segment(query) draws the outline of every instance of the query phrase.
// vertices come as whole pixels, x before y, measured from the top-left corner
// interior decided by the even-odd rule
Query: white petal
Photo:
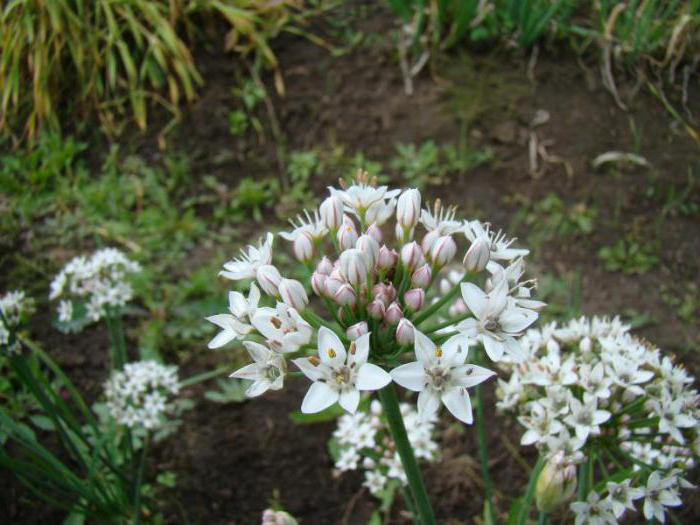
[[[245,395],[250,398],[259,396],[266,392],[270,387],[271,384],[269,380],[265,379],[256,381],[251,384],[246,391]]]
[[[240,379],[255,380],[260,379],[260,366],[256,363],[252,363],[245,366],[231,374],[229,377]]]
[[[440,397],[431,389],[425,389],[418,394],[417,406],[421,419],[425,421],[431,419],[437,413],[440,403]]]
[[[505,350],[516,362],[521,363],[526,359],[527,355],[520,344],[519,341],[512,337],[508,336],[504,340]]]
[[[422,363],[416,361],[406,364],[405,364],[393,369],[390,373],[391,378],[398,384],[406,389],[418,392],[422,391],[425,387],[426,380],[425,369]]]
[[[257,362],[262,362],[268,359],[271,353],[271,350],[261,344],[251,341],[243,341],[243,345],[247,350],[253,360]]]
[[[315,365],[307,358],[299,358],[291,360],[302,372],[306,377],[313,381],[316,381],[320,379],[325,377],[327,369],[325,365],[321,364]]]
[[[341,406],[345,410],[350,413],[355,413],[359,404],[360,399],[360,395],[358,390],[346,390],[341,393],[339,397],[339,402]]]
[[[371,333],[367,333],[362,335],[354,341],[355,349],[355,353],[348,356],[348,365],[354,363],[358,366],[360,366],[367,362],[370,347],[369,349],[370,337]]]
[[[471,424],[473,421],[472,409],[470,399],[466,389],[452,388],[442,394],[441,399],[443,403],[455,418],[467,424]]]
[[[237,335],[234,331],[230,330],[223,330],[216,335],[208,344],[208,348],[212,349],[216,349],[221,347],[233,340],[236,339]]]
[[[475,365],[463,365],[463,366],[453,369],[453,375],[461,387],[469,388],[479,384],[496,375],[494,371]]]
[[[414,349],[417,360],[425,364],[432,363],[435,358],[435,354],[436,346],[429,337],[424,334],[417,329],[414,329]]]
[[[382,388],[391,382],[392,377],[385,370],[378,366],[371,363],[365,363],[358,370],[356,381],[356,387],[360,390],[377,390]]]
[[[207,317],[206,316],[206,320],[212,323],[225,330],[231,330],[233,327],[233,323],[234,317],[229,314],[218,314]]]
[[[472,283],[462,283],[461,288],[462,296],[469,310],[480,320],[484,318],[487,312],[489,304],[488,296],[479,287]]]
[[[510,333],[518,333],[524,330],[538,319],[538,315],[536,311],[516,308],[505,310],[499,317],[499,323],[503,331]]]
[[[496,340],[488,335],[482,335],[481,339],[485,350],[487,354],[492,361],[500,361],[506,348],[504,343]]]
[[[325,327],[320,327],[318,334],[318,353],[321,361],[335,367],[339,366],[345,363],[346,357],[346,351],[339,337],[331,330]]]
[[[318,382],[314,382],[310,387],[302,403],[301,411],[304,413],[316,413],[324,410],[338,401],[339,397],[339,393],[329,387],[326,383]]]
[[[441,361],[444,366],[449,366],[452,364],[462,364],[465,362],[468,352],[469,344],[469,340],[467,336],[462,334],[458,334],[451,337],[441,346],[442,352]]]

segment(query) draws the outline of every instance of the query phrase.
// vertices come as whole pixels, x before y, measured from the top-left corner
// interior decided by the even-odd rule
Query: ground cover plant
[[[695,46],[697,30],[694,3],[410,2],[407,19],[390,4],[355,2],[174,3],[156,8],[191,7],[168,21],[189,52],[201,80],[193,100],[164,110],[148,95],[148,131],[137,133],[125,105],[109,117],[130,133],[105,133],[105,117],[66,106],[24,146],[24,116],[5,134],[0,153],[0,514],[14,523],[449,523],[697,522],[698,372],[698,211]],[[129,51],[138,58],[145,48],[127,40]],[[246,40],[264,26],[262,41]],[[406,96],[407,65],[413,94]],[[168,96],[156,86],[139,89]]]

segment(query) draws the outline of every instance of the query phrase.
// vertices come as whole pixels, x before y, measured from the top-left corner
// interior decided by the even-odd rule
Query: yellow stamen
[[[314,366],[318,366],[320,363],[320,362],[319,358],[315,356],[312,356],[308,358],[309,362]]]
[[[329,349],[327,353],[330,358],[335,358],[337,354],[336,353],[333,349]]]
[[[435,352],[435,356],[438,358],[442,357],[442,348],[439,346],[437,346]]]

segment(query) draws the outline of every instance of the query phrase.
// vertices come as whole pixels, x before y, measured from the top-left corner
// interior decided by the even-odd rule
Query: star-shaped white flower
[[[620,483],[607,482],[606,487],[608,494],[607,499],[616,518],[620,518],[626,510],[635,511],[634,500],[641,498],[644,494],[644,490],[638,487],[630,487],[631,479],[627,479]]]
[[[290,219],[290,224],[295,228],[289,232],[280,232],[279,235],[286,240],[291,242],[295,241],[298,236],[306,234],[315,241],[321,240],[329,231],[321,219],[318,210],[314,211],[313,216],[308,210],[304,210],[304,216],[298,215],[295,221]]]
[[[254,362],[234,372],[230,377],[253,381],[244,394],[248,397],[255,397],[260,395],[269,390],[278,390],[283,387],[284,377],[286,373],[286,363],[283,356],[261,344],[250,341],[244,341],[243,343]]]
[[[469,310],[474,314],[475,318],[466,319],[457,325],[458,331],[481,342],[490,359],[494,361],[500,360],[505,352],[509,353],[512,357],[519,361],[523,359],[523,351],[514,336],[518,336],[537,319],[538,315],[535,311],[518,307],[508,301],[506,281],[501,281],[488,295],[477,286],[472,283],[461,283],[462,296]]]
[[[354,413],[357,409],[360,398],[360,391],[380,390],[391,381],[391,376],[384,370],[378,366],[368,362],[370,334],[365,334],[351,343],[347,352],[338,336],[331,330],[322,326],[318,333],[318,358],[314,357],[294,359],[293,361],[306,376],[313,382],[302,403],[302,413],[317,413],[338,402],[347,412]]]
[[[234,291],[229,293],[229,314],[218,314],[205,318],[222,329],[209,343],[208,346],[211,349],[219,348],[231,341],[251,332],[253,328],[250,323],[253,316],[257,309],[260,297],[260,293],[255,284],[251,284],[248,299],[242,293]]]
[[[488,243],[490,251],[490,260],[512,260],[522,256],[526,256],[530,251],[526,249],[519,249],[511,248],[512,243],[517,239],[507,239],[505,235],[502,231],[492,231],[488,223],[483,224],[477,220],[464,222],[463,232],[466,238],[471,242],[481,239]]]
[[[571,413],[563,419],[568,425],[574,429],[578,438],[584,441],[592,434],[597,436],[600,432],[600,425],[604,423],[610,419],[611,413],[606,410],[597,409],[597,398],[584,393],[583,403],[574,397],[569,399]]]
[[[313,332],[311,325],[305,321],[295,309],[279,301],[275,308],[264,307],[258,308],[252,319],[252,324],[259,333],[265,337],[269,346],[275,351],[283,353],[291,353],[297,351],[301,346],[310,342]]]
[[[647,520],[654,518],[663,524],[665,521],[665,507],[675,507],[682,504],[676,488],[676,480],[672,477],[662,478],[659,471],[654,471],[648,478],[644,494],[644,502],[643,509],[644,515]]]
[[[380,186],[378,187],[358,182],[344,190],[339,190],[330,186],[329,189],[331,195],[339,197],[354,215],[368,224],[374,223],[381,225],[392,216],[396,205],[396,198],[401,193],[401,189],[389,190],[387,186]]]
[[[270,264],[272,259],[272,254],[273,234],[268,232],[264,242],[260,242],[258,247],[250,245],[245,249],[242,249],[240,257],[232,260],[224,264],[224,270],[218,274],[232,280],[241,280],[256,277],[257,269],[261,266]]]
[[[467,388],[475,386],[495,375],[495,372],[475,365],[465,364],[468,352],[468,342],[464,336],[460,335],[453,336],[441,346],[436,346],[430,338],[418,330],[414,330],[416,361],[399,366],[391,371],[391,376],[396,383],[410,390],[419,392],[417,406],[422,419],[432,418],[438,410],[441,401],[454,416],[468,425],[473,422],[472,408]]]
[[[614,515],[610,504],[607,500],[601,500],[596,490],[591,490],[587,497],[587,501],[577,501],[570,504],[570,508],[575,515],[575,525],[613,525],[617,524],[617,520]]]

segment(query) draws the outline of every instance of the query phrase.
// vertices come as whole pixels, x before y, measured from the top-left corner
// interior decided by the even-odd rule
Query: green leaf
[[[47,431],[55,431],[55,426],[53,422],[49,417],[42,415],[34,415],[30,417],[30,421],[37,427],[42,430]]]

